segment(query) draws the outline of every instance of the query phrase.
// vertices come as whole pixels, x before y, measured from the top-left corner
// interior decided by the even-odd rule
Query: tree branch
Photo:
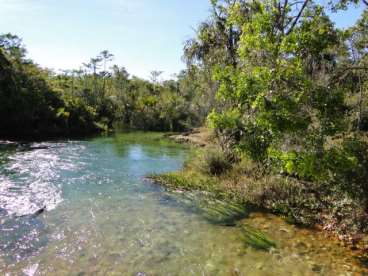
[[[286,34],[287,35],[288,35],[292,32],[299,20],[303,12],[307,6],[307,4],[311,1],[309,0],[305,0],[302,7],[301,8],[299,12],[292,23],[291,27],[289,29]]]
[[[334,77],[330,83],[333,84],[333,83],[337,83],[343,80],[347,75],[350,71],[355,70],[367,70],[368,72],[368,67],[362,66],[351,66],[343,69],[339,75]]]

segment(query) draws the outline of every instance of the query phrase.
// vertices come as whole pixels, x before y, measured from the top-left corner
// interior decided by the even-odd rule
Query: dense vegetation
[[[294,222],[314,225],[318,224],[342,234],[368,232],[368,142],[367,138],[368,122],[368,11],[366,2],[346,2],[331,3],[325,7],[313,1],[271,1],[213,0],[211,17],[199,26],[197,37],[187,42],[185,49],[188,64],[201,69],[203,73],[212,76],[208,86],[214,85],[213,94],[214,104],[207,121],[218,139],[218,148],[211,150],[207,149],[187,164],[184,171],[158,177],[158,180],[170,186],[192,189],[210,190],[220,196],[253,203],[284,215]],[[361,5],[365,8],[355,25],[345,30],[338,29],[327,14],[354,5]]]
[[[130,76],[126,69],[117,65],[109,66],[114,57],[108,51],[104,51],[77,70],[69,70],[57,73],[41,68],[31,60],[27,59],[25,49],[20,38],[11,34],[0,35],[0,136],[4,137],[27,138],[57,136],[85,135],[117,128],[127,128],[145,130],[179,131],[202,123],[207,113],[202,111],[208,104],[196,90],[200,85],[194,70],[181,72],[175,80],[159,81],[161,71],[153,71],[150,81]]]
[[[77,135],[123,127],[137,129],[179,131],[206,123],[216,134],[218,149],[206,151],[203,157],[189,163],[183,172],[163,176],[159,179],[169,185],[213,191],[221,196],[228,195],[240,201],[247,201],[282,214],[294,221],[305,224],[318,224],[341,232],[368,233],[368,6],[366,1],[342,1],[323,6],[312,0],[249,1],[241,0],[212,0],[212,15],[198,27],[196,37],[187,41],[184,48],[184,59],[187,63],[187,69],[181,72],[175,80],[159,81],[160,71],[153,72],[150,81],[130,76],[124,68],[116,65],[110,66],[113,56],[105,50],[79,69],[56,74],[40,67],[26,58],[26,51],[19,38],[10,34],[0,36],[0,135],[23,137],[49,135]],[[365,8],[355,25],[347,29],[338,29],[327,14],[347,9],[352,5],[360,5]]]

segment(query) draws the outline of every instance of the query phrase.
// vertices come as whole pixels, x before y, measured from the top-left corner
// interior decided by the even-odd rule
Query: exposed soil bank
[[[187,143],[196,146],[200,147],[204,147],[208,145],[214,141],[214,137],[210,130],[206,128],[202,127],[203,128],[196,128],[190,131],[178,134],[172,134],[167,137],[179,143]]]

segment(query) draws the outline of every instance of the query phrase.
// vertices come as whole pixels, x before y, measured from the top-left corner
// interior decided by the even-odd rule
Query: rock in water
[[[31,216],[35,218],[36,217],[40,215],[44,212],[46,211],[46,206],[45,206],[41,208],[35,212],[35,213]]]

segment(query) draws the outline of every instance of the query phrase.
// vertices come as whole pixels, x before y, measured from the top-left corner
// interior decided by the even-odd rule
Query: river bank
[[[368,259],[368,238],[367,233],[368,215],[358,202],[334,193],[324,186],[309,182],[303,181],[291,177],[266,173],[259,166],[244,158],[223,173],[215,174],[208,173],[208,155],[214,154],[219,149],[216,143],[216,139],[207,128],[200,128],[187,133],[168,136],[173,140],[182,143],[187,143],[197,146],[197,150],[185,164],[183,169],[177,172],[153,176],[153,180],[173,190],[194,191],[204,191],[209,192],[217,198],[243,204],[249,204],[285,218],[287,222],[298,225],[307,226],[327,233],[338,240],[341,245],[349,248],[357,253],[364,264]]]
[[[181,170],[184,161],[193,153],[191,148],[163,138],[163,133],[134,132],[102,136],[90,139],[32,143],[26,149],[4,143],[0,150],[0,275],[21,275],[25,274],[40,275],[193,275],[364,275],[368,270],[359,263],[354,253],[318,231],[289,224],[279,217],[252,209],[245,205],[218,200],[205,193],[168,191],[160,186],[145,180],[145,176]],[[32,216],[40,207],[47,206],[46,210],[37,216]]]
[[[166,135],[168,138],[173,140],[176,142],[189,144],[198,147],[205,147],[209,145],[214,138],[212,132],[208,129],[204,127],[200,127],[202,128],[196,128],[186,132]]]

